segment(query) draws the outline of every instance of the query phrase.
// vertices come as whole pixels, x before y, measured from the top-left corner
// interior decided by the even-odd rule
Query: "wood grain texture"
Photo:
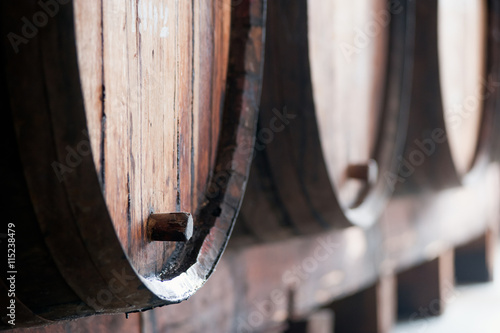
[[[283,326],[288,320],[289,299],[288,290],[296,284],[294,311],[297,318],[306,318],[319,308],[373,286],[381,276],[401,272],[436,258],[448,248],[458,246],[481,234],[490,223],[498,223],[498,180],[489,173],[483,184],[420,196],[393,199],[381,228],[364,231],[356,227],[338,231],[331,231],[322,235],[253,246],[237,250],[231,248],[226,251],[216,271],[203,288],[187,301],[141,313],[142,332],[158,332],[179,333],[203,331],[209,333],[266,331]],[[92,317],[78,319],[74,324],[86,328]],[[125,320],[121,314],[118,319]]]
[[[412,99],[405,151],[400,160],[401,164],[395,183],[399,194],[458,186],[463,182],[474,180],[484,172],[492,155],[491,147],[493,140],[493,116],[496,112],[494,107],[496,93],[482,95],[488,90],[496,90],[496,69],[491,60],[487,60],[486,70],[484,60],[480,59],[485,46],[490,57],[496,46],[496,40],[490,36],[497,28],[494,20],[495,4],[476,1],[462,2],[469,4],[469,19],[459,24],[468,26],[467,31],[474,35],[476,46],[462,44],[463,38],[459,40],[460,58],[466,59],[468,52],[474,53],[470,72],[462,72],[468,79],[460,80],[450,75],[459,75],[457,70],[451,71],[448,66],[458,67],[452,62],[447,62],[446,66],[440,66],[445,60],[440,61],[439,52],[443,55],[441,59],[446,59],[447,54],[459,52],[452,45],[453,41],[447,36],[444,24],[448,25],[463,16],[464,12],[458,9],[461,5],[453,3],[454,11],[447,9],[445,2],[430,0],[416,3],[415,40],[414,65],[412,69]],[[489,37],[484,36],[484,28],[477,18],[482,16],[483,10],[490,12],[488,24]],[[456,112],[457,103],[453,104],[452,114],[449,113],[451,100],[463,99],[458,107],[461,111]],[[476,85],[484,75],[488,88]],[[464,109],[473,99],[474,105],[469,105],[477,112],[470,112]],[[457,90],[456,81],[467,82]],[[438,16],[438,5],[442,12]],[[463,91],[470,91],[465,97]],[[443,18],[443,25],[439,24]]]
[[[71,14],[71,7],[61,7],[57,20],[52,20],[17,54],[10,45],[4,45],[6,61],[6,72],[10,97],[9,102],[12,110],[14,126],[24,173],[35,213],[46,246],[60,273],[80,299],[86,299],[87,292],[92,293],[104,288],[106,284],[97,272],[86,250],[76,225],[67,221],[74,221],[75,215],[82,221],[89,217],[87,213],[79,214],[82,207],[85,212],[85,204],[73,211],[64,184],[61,183],[51,165],[56,161],[64,161],[69,152],[64,149],[70,144],[63,144],[61,148],[54,145],[54,139],[57,135],[52,129],[52,120],[65,122],[67,113],[79,108],[77,88],[79,84],[73,80],[73,85],[65,83],[64,94],[59,90],[61,81],[48,84],[44,81],[54,79],[46,76],[55,61],[59,67],[55,73],[62,71],[73,79],[78,76],[73,76],[75,68],[70,59],[73,53],[59,54],[55,51],[52,37],[57,38],[57,23],[63,23]],[[13,4],[3,4],[2,12],[4,16],[4,30],[11,29],[17,32],[21,25],[18,20],[24,15],[31,18],[38,9],[35,4],[25,4],[17,6]],[[63,129],[77,129],[73,135],[68,136],[68,140],[76,147],[76,143],[82,140],[83,135],[79,132],[82,118],[64,124]],[[55,89],[55,95],[64,96],[58,105],[50,105],[49,100]],[[84,304],[79,308],[80,315],[91,314],[96,310]],[[71,44],[71,29],[63,29],[61,39]],[[81,177],[79,170],[72,169],[71,173],[74,178],[89,181],[85,177]],[[67,312],[56,312],[46,317],[66,316]],[[57,112],[50,114],[49,109],[53,111],[64,109],[63,116],[59,118]],[[18,98],[27,93],[26,89],[30,91],[31,99]],[[33,200],[33,189],[38,190],[41,195]],[[79,306],[81,301],[74,301],[71,307]],[[78,288],[78,283],[90,285],[84,288]],[[72,100],[70,108],[63,103]],[[82,269],[82,273],[75,276],[74,272]],[[48,309],[41,304],[42,312]],[[46,128],[37,133],[36,128]],[[57,45],[57,50],[65,45]],[[45,61],[53,61],[46,65]],[[7,11],[9,16],[5,17]]]
[[[0,126],[5,139],[0,143],[4,157],[0,166],[1,173],[6,176],[1,180],[6,193],[2,196],[2,208],[4,212],[4,228],[9,223],[14,223],[16,235],[16,262],[18,266],[23,268],[23,274],[16,277],[17,301],[21,303],[20,299],[24,300],[24,304],[20,304],[19,315],[21,324],[23,320],[32,325],[38,322],[43,323],[47,321],[32,313],[43,314],[47,316],[68,315],[79,299],[62,277],[48,249],[43,240],[43,234],[38,224],[23,170],[23,166],[20,157],[16,134],[12,125],[13,121],[9,99],[9,93],[5,68],[1,66],[0,73],[0,97],[1,109],[5,111],[4,118]],[[0,247],[4,253],[8,252],[6,238],[0,238]],[[2,266],[1,281],[7,281],[6,261]],[[3,51],[0,55],[0,60],[3,64],[5,57]],[[7,295],[7,291],[1,291],[3,295]],[[32,316],[36,321],[27,318]],[[6,296],[2,300],[8,301]]]
[[[176,244],[147,243],[145,222],[150,214],[183,211],[195,213],[197,207],[202,202],[208,178],[213,171],[222,116],[229,45],[230,6],[228,2],[129,1],[125,4],[107,1],[102,4],[102,18],[98,21],[83,3],[78,6],[86,10],[77,15],[81,25],[93,24],[95,30],[103,29],[91,48],[83,42],[79,43],[83,54],[97,51],[103,47],[102,74],[102,89],[106,97],[101,104],[96,100],[100,97],[94,94],[94,102],[86,108],[92,147],[102,147],[102,186],[115,228],[128,255],[140,274],[161,274],[166,259],[175,250]],[[89,95],[94,72],[82,73],[83,90]],[[93,58],[82,57],[85,62]]]
[[[200,288],[213,271],[225,246],[240,204],[248,175],[260,93],[265,15],[265,3],[253,0],[243,2],[235,7],[226,2],[193,2],[163,1],[131,3],[127,7],[111,2],[87,6],[82,2],[61,4],[43,27],[17,50],[6,40],[3,45],[5,75],[9,96],[3,100],[12,111],[13,121],[8,125],[15,133],[22,170],[17,162],[7,166],[23,173],[14,179],[26,178],[26,192],[19,188],[20,197],[16,207],[32,205],[34,215],[27,209],[25,218],[36,228],[31,235],[37,252],[29,252],[47,269],[38,278],[48,285],[49,297],[35,287],[20,293],[19,302],[27,302],[34,315],[51,321],[103,313],[115,313],[137,311],[184,300]],[[147,217],[157,209],[166,212],[185,210],[193,213],[196,226],[193,238],[185,246],[148,243],[145,233]],[[24,17],[32,17],[41,10],[38,3],[2,3],[2,32],[23,31]],[[36,274],[37,266],[31,266],[20,282]]]
[[[132,2],[132,9],[110,2],[101,7],[81,4],[61,8],[59,15],[15,55],[7,41],[3,48],[9,97],[4,96],[6,109],[11,108],[18,147],[9,144],[6,152],[18,161],[5,168],[13,181],[27,181],[25,185],[7,183],[18,195],[11,208],[24,210],[19,215],[11,214],[19,222],[27,221],[21,232],[33,231],[27,239],[36,249],[21,245],[23,265],[31,265],[19,282],[22,289],[18,297],[21,322],[26,325],[39,325],[51,320],[108,312],[139,311],[167,303],[159,294],[175,302],[190,296],[214,272],[214,265],[221,258],[248,179],[248,165],[252,159],[265,30],[265,2],[245,0],[234,6],[197,2],[172,3],[177,15],[189,19],[173,23],[168,21],[168,34],[144,18],[155,17],[155,4],[157,9],[168,1]],[[245,210],[253,215],[246,215],[240,232],[250,240],[256,236],[267,240],[288,239],[274,244],[229,250],[210,282],[188,302],[132,315],[132,325],[123,324],[123,314],[100,324],[96,316],[39,330],[91,330],[91,326],[104,331],[233,332],[238,330],[272,330],[283,326],[288,317],[287,289],[295,285],[297,315],[305,318],[320,306],[372,285],[380,276],[407,269],[441,255],[444,250],[467,242],[482,233],[491,221],[497,221],[490,210],[498,206],[498,176],[496,166],[482,174],[481,182],[440,192],[415,193],[392,199],[380,223],[365,229],[358,227],[290,240],[290,236],[325,230],[321,224],[308,228],[318,211],[332,209],[333,203],[319,196],[327,192],[335,194],[325,166],[302,173],[300,156],[313,156],[318,161],[322,154],[315,115],[305,114],[301,126],[275,133],[276,142],[319,145],[298,154],[291,148],[274,146],[275,155],[269,155],[270,149],[253,160],[259,166],[251,170],[265,181],[248,187],[266,192],[252,192],[248,198],[256,199]],[[192,207],[197,222],[194,240],[183,246],[144,247],[145,222],[151,212],[161,212],[144,208],[143,196],[158,207],[167,200],[173,212]],[[287,6],[281,3],[285,11],[270,8],[275,17],[288,13],[282,21],[273,21],[272,26],[291,27],[299,32],[291,50],[299,50],[307,44],[307,21],[300,20],[304,3]],[[412,45],[404,44],[414,17],[411,10],[395,16],[389,38],[389,57]],[[29,16],[40,9],[36,4],[2,3],[3,32],[21,29],[23,15]],[[273,63],[278,66],[267,77],[280,74],[280,67],[292,71],[287,75],[310,76],[310,68],[295,65],[309,64],[298,53],[277,53]],[[388,73],[388,112],[399,112],[400,96],[405,94],[401,73]],[[218,102],[211,91],[226,77],[223,70],[206,70],[223,64],[209,57],[216,44],[224,55],[227,46],[227,83]],[[314,108],[313,87],[294,86],[286,77],[284,87],[291,88],[290,101],[300,100],[300,105]],[[283,174],[269,172],[269,165],[289,153],[289,161],[298,163]],[[52,166],[54,161],[74,164],[62,183]],[[192,40],[190,61],[185,61],[179,50],[183,40]],[[339,204],[333,207],[332,222],[345,221]],[[393,143],[377,144],[386,155],[394,157]],[[85,36],[85,24],[78,23],[72,31],[75,16],[94,25]],[[301,133],[291,140],[278,141],[278,134]],[[102,57],[102,74],[97,73],[92,59]],[[301,192],[295,202],[288,199],[305,188],[315,196],[308,197]],[[110,40],[100,41],[98,32],[109,31]],[[116,288],[117,275],[127,280],[123,288]],[[230,11],[231,29],[217,26],[227,24],[226,11]],[[230,41],[210,31],[227,31]],[[173,33],[176,41],[155,41]],[[172,192],[166,181],[157,183],[155,178],[172,179]],[[306,186],[297,180],[296,171],[309,182]],[[139,43],[128,47],[130,33]],[[144,166],[148,179],[139,174],[138,166]],[[158,151],[155,142],[169,143]],[[283,91],[274,87],[269,90],[279,96]],[[85,145],[91,146],[93,154],[86,154]],[[159,103],[155,96],[160,96],[169,102]],[[154,77],[161,77],[157,87],[153,82]],[[135,251],[131,266],[128,254]],[[220,12],[226,21],[216,21]],[[488,139],[488,131],[481,131],[483,138]],[[120,69],[132,74],[132,81]],[[285,192],[276,180],[280,176]],[[426,22],[418,15],[418,25]],[[139,266],[143,275],[135,275]],[[53,284],[41,284],[54,278]]]
[[[373,106],[355,116],[363,119],[366,112],[379,120],[365,133],[362,125],[357,137],[355,133],[345,134],[349,127],[338,132],[344,118],[354,112],[330,102],[333,89],[345,89],[334,85],[343,77],[334,70],[343,64],[338,54],[317,40],[323,37],[330,41],[341,43],[333,34],[337,23],[323,32],[320,27],[330,7],[315,1],[300,1],[293,4],[277,1],[269,5],[263,89],[260,111],[256,150],[247,192],[240,216],[241,225],[236,227],[234,236],[242,239],[242,243],[283,239],[287,237],[317,233],[332,228],[340,228],[355,224],[367,226],[374,222],[387,202],[392,189],[385,176],[387,172],[396,172],[398,155],[402,153],[409,100],[409,70],[412,61],[411,57],[414,13],[413,4],[403,4],[395,9],[388,3],[376,4],[389,18],[386,29],[382,29],[375,39],[378,46],[371,47],[360,62],[372,69],[375,83],[367,84],[365,95],[373,96]],[[354,195],[356,203],[348,204],[340,194],[342,186],[335,178],[346,176],[347,165],[362,155],[366,158],[374,157],[380,168],[378,181],[370,186],[363,185],[363,195]],[[349,141],[347,151],[335,149]],[[338,156],[344,156],[334,163],[330,161]],[[352,160],[343,157],[360,155]],[[370,20],[362,14],[360,21]],[[364,141],[357,146],[357,139]],[[339,99],[341,93],[335,90]]]

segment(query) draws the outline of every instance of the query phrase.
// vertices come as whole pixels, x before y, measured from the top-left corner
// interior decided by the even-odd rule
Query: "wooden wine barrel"
[[[99,2],[53,0],[44,2],[2,2],[0,17],[5,38],[2,50],[2,108],[9,111],[2,125],[11,140],[3,145],[8,162],[2,164],[8,198],[4,200],[7,222],[15,224],[16,250],[15,268],[2,269],[0,289],[4,296],[12,286],[5,283],[9,271],[17,270],[15,281],[16,327],[39,325],[53,321],[101,313],[133,312],[185,300],[201,287],[213,271],[226,245],[247,181],[256,126],[261,83],[266,5],[262,0],[184,1],[157,0],[134,2],[105,1]],[[7,328],[10,318],[2,311],[2,321]],[[6,254],[6,241],[0,245]]]
[[[442,189],[461,185],[473,180],[482,175],[492,156],[495,92],[498,88],[498,75],[492,61],[497,42],[496,32],[498,28],[494,12],[497,5],[494,1],[472,0],[457,1],[437,0],[426,0],[417,3],[415,51],[415,60],[413,69],[412,94],[408,135],[405,152],[401,160],[402,165],[395,179],[399,186],[399,193]]]
[[[256,152],[245,197],[234,234],[242,240],[237,243],[244,244],[244,239],[273,240],[353,225],[369,226],[375,222],[390,196],[393,189],[384,174],[397,172],[398,157],[402,152],[409,104],[411,57],[413,37],[413,3],[388,1],[302,1],[275,1],[268,4],[268,15],[263,88],[256,145]]]

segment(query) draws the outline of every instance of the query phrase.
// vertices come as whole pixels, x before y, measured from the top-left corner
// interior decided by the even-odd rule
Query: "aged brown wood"
[[[387,1],[357,2],[333,1],[327,2],[302,0],[291,3],[287,1],[275,1],[269,4],[264,73],[263,92],[260,110],[256,150],[246,195],[234,235],[242,239],[241,244],[254,239],[264,241],[283,239],[291,236],[308,234],[355,224],[367,226],[375,222],[389,198],[392,188],[383,175],[388,172],[395,172],[404,139],[410,80],[408,74],[412,59],[411,54],[413,35],[413,3],[404,1],[396,3]],[[340,50],[356,40],[356,24],[376,24],[379,29],[367,44],[352,54],[352,64]],[[349,164],[367,164],[374,159],[378,165],[380,177],[373,183],[348,177]],[[386,23],[377,22],[368,14],[373,11],[378,12]],[[361,84],[359,93],[354,87],[357,82]]]
[[[494,20],[494,14],[488,15],[498,5],[481,0],[458,2],[440,0],[426,0],[417,3],[415,47],[409,127],[404,154],[400,157],[401,165],[399,172],[391,177],[395,186],[399,188],[398,194],[433,189],[442,189],[456,186],[482,175],[492,155],[493,131],[493,116],[495,112],[495,91],[498,85],[496,67],[492,66],[490,58],[496,47],[497,42],[492,35],[497,28],[498,23]],[[457,33],[458,29],[465,32]]]
[[[29,191],[19,153],[19,146],[13,124],[12,112],[9,96],[8,83],[5,66],[1,66],[0,73],[0,98],[1,108],[4,113],[4,119],[0,124],[5,139],[0,143],[5,157],[0,164],[2,174],[7,176],[2,179],[6,195],[3,195],[2,206],[5,213],[5,228],[7,223],[14,223],[16,234],[16,267],[22,267],[23,274],[16,277],[16,302],[17,322],[20,327],[23,322],[29,325],[37,325],[49,323],[50,321],[39,316],[34,313],[50,317],[59,315],[68,316],[72,314],[66,310],[81,301],[64,279],[44,242],[44,235],[38,223],[34,206]],[[7,277],[6,260],[2,265],[1,279],[3,284]],[[7,253],[7,243],[4,239],[0,239],[0,247],[4,253]],[[2,49],[0,53],[1,64],[5,64],[6,57]],[[85,315],[89,309],[83,306],[79,310]],[[9,301],[6,296],[8,291],[4,291],[1,300]],[[9,319],[2,314],[2,322],[6,323]],[[27,151],[36,151],[36,144]],[[47,190],[45,195],[50,195],[53,191]],[[0,22],[4,23],[5,19],[2,14]],[[34,114],[35,121],[39,119],[39,115]],[[34,92],[33,99],[38,96]],[[75,255],[76,260],[81,258]],[[50,173],[46,176],[51,177]]]
[[[275,243],[261,244],[240,249],[229,248],[225,253],[216,271],[203,288],[187,301],[141,313],[142,332],[193,333],[202,331],[207,333],[264,332],[269,328],[279,327],[287,321],[289,304],[287,293],[289,286],[297,283],[295,307],[296,318],[306,318],[320,307],[373,286],[379,275],[408,270],[412,267],[434,259],[447,249],[463,244],[484,232],[486,223],[498,223],[498,180],[489,173],[484,183],[440,192],[394,198],[389,205],[389,210],[384,214],[382,230],[363,230],[357,227],[327,232],[319,236],[297,238]],[[79,326],[83,331],[94,317],[77,319],[73,324],[76,330]],[[495,213],[489,222],[487,218],[489,209]],[[455,294],[453,292],[448,299],[451,303]],[[125,320],[123,315],[118,315],[119,320]],[[55,324],[56,328],[64,324]]]
[[[201,260],[203,265],[215,255],[217,260],[220,256],[220,242],[226,242],[234,212],[239,208],[239,191],[246,186],[245,167],[250,159],[252,136],[248,134],[253,125],[251,114],[256,109],[255,95],[258,95],[258,72],[255,66],[261,53],[258,41],[262,40],[262,14],[265,11],[257,2],[243,2],[232,7],[229,79],[222,116],[202,130],[205,134],[213,130],[220,142],[212,147],[214,163],[205,155],[213,142],[198,142],[201,151],[186,157],[182,148],[172,147],[182,152],[165,164],[165,159],[157,159],[159,153],[153,146],[154,141],[169,141],[170,144],[177,141],[157,129],[161,121],[157,117],[155,106],[158,106],[153,90],[179,101],[179,108],[185,107],[185,100],[193,101],[199,96],[198,111],[206,107],[201,102],[211,99],[207,96],[215,93],[206,87],[198,86],[181,76],[189,70],[192,75],[203,66],[194,54],[203,53],[201,43],[197,52],[193,41],[192,54],[187,58],[200,63],[190,68],[175,49],[176,45],[164,52],[181,60],[175,62],[176,79],[165,78],[161,68],[157,72],[161,80],[180,87],[185,84],[195,86],[186,98],[182,91],[166,89],[151,82],[156,73],[149,73],[145,62],[155,40],[148,33],[163,30],[146,20],[137,20],[141,14],[155,19],[154,5],[151,7],[153,15],[149,16],[149,2],[136,12],[136,30],[144,33],[144,49],[137,54],[144,65],[139,71],[133,65],[135,57],[111,55],[125,44],[112,40],[101,45],[95,40],[100,34],[101,7],[94,4],[87,6],[83,2],[73,4],[80,7],[74,12],[81,17],[76,21],[78,74],[88,78],[75,83],[72,79],[76,75],[73,67],[67,65],[67,58],[46,45],[69,43],[64,31],[62,37],[55,33],[63,30],[47,26],[37,38],[22,46],[43,59],[42,63],[32,60],[33,55],[20,54],[20,61],[14,57],[8,59],[17,71],[9,67],[10,76],[2,75],[3,79],[8,78],[10,91],[18,92],[12,100],[2,90],[2,110],[14,104],[15,132],[8,121],[5,132],[14,137],[11,142],[2,142],[9,165],[1,171],[13,176],[6,181],[8,192],[12,191],[14,198],[6,201],[9,218],[19,222],[19,232],[23,234],[19,262],[25,268],[19,280],[18,309],[21,323],[31,326],[50,322],[44,318],[61,319],[73,316],[76,307],[79,316],[98,312],[138,310],[139,303],[150,306],[164,304],[160,302],[151,305],[152,293],[143,290],[148,281],[128,282],[128,289],[121,291],[111,281],[118,276],[131,278],[138,268],[144,272],[153,267],[160,277],[172,277],[157,270],[163,252],[166,257],[180,254],[186,267],[172,267],[172,270],[179,272],[193,263]],[[420,267],[408,279],[415,283],[415,275],[438,277],[438,279],[451,271],[449,258],[441,253],[484,232],[485,225],[489,223],[487,209],[498,206],[498,193],[491,191],[491,184],[497,187],[497,181],[485,173],[484,184],[465,186],[441,192],[426,192],[424,196],[413,193],[390,202],[381,222],[367,229],[353,227],[329,232],[318,237],[304,237],[242,250],[230,249],[207,287],[187,302],[139,314],[132,314],[132,323],[129,326],[123,316],[86,318],[79,321],[54,325],[52,331],[78,330],[141,331],[141,332],[233,332],[248,331],[272,331],[281,328],[287,320],[287,306],[290,302],[285,291],[292,283],[295,286],[297,295],[293,301],[297,318],[308,318],[319,307],[349,294],[365,290],[356,296],[368,305],[370,320],[363,321],[369,326],[363,332],[387,326],[392,321],[389,309],[392,307],[380,304],[379,300],[391,300],[379,296],[394,288],[394,283],[379,283],[373,288],[374,280],[438,256],[437,260]],[[181,211],[193,208],[184,206],[186,192],[184,174],[178,172],[196,158],[200,164],[214,168],[206,173],[211,179],[199,186],[205,186],[205,201],[193,213],[198,222],[195,227],[195,236],[208,235],[205,242],[189,245],[183,253],[183,244],[163,245],[159,255],[149,248],[141,249],[141,241],[147,240],[147,225],[144,223],[149,215],[166,211],[158,208],[172,193],[157,197],[160,186],[150,179],[131,177],[138,174],[138,169],[132,170],[132,158],[124,162],[115,144],[120,147],[124,158],[140,155],[140,161],[146,165],[150,155],[155,164],[149,171],[148,177],[175,173],[174,182],[183,185],[175,188],[175,206],[180,206],[168,211]],[[241,234],[251,241],[257,236],[261,239],[289,238],[290,236],[308,233],[306,220],[294,223],[295,213],[304,207],[292,207],[282,199],[294,193],[278,194],[277,183],[273,179],[281,169],[274,169],[274,174],[269,173],[269,155],[258,153],[253,166],[258,165],[257,173],[263,181],[248,186],[258,189],[249,211],[259,219],[244,220],[246,223],[239,226]],[[85,142],[100,153],[82,157],[83,164],[65,175],[65,184],[59,184],[57,174],[46,172],[52,161],[63,161],[69,154],[61,142],[71,142],[69,147],[77,152],[86,147],[79,144]],[[70,130],[75,125],[66,110],[74,110],[71,100],[62,107],[54,96],[65,96],[66,89],[77,96],[75,85],[81,88],[80,109],[93,110],[85,115],[89,134],[73,138]],[[118,35],[116,40],[127,41],[122,34],[128,30],[113,29],[114,20],[126,27],[135,11],[108,3],[103,6],[103,31],[110,31]],[[128,126],[119,122],[119,113],[105,113],[107,103],[113,103],[115,110],[136,105],[150,122],[138,123],[128,120]],[[171,124],[176,134],[179,127],[179,143],[191,121],[176,109],[164,112],[180,122],[162,123],[169,134]],[[449,291],[433,279],[430,291],[439,297],[422,292],[428,306],[437,306],[435,300],[446,300],[444,293]],[[328,180],[329,188],[343,188],[330,179],[330,171],[340,170],[347,175],[349,166],[367,163],[367,156],[362,156],[359,161],[345,160],[347,168],[330,169],[325,166],[322,180]],[[299,118],[286,118],[284,107],[273,113],[268,129],[286,125],[282,132]],[[127,62],[127,73],[137,76],[139,83],[126,80],[108,89],[108,83],[117,81],[120,64]],[[177,14],[181,17],[187,12],[185,6],[192,8],[192,21],[203,5],[201,2],[179,4]],[[158,205],[142,212],[142,206],[137,200],[139,189],[151,189],[144,197]],[[127,227],[137,222],[132,218],[142,214],[145,217],[137,229],[130,230],[117,222],[126,215]],[[319,93],[311,72],[309,97],[315,100]],[[202,17],[208,21],[228,9],[211,9]],[[62,68],[69,70],[63,81],[57,74],[56,60],[62,60]],[[412,285],[405,289],[405,271],[400,279],[401,290],[413,292],[423,290]],[[202,22],[190,32],[181,31],[176,38],[183,40],[183,32],[193,37],[202,30]],[[66,22],[72,22],[74,15],[67,13],[58,20],[59,27],[67,27]],[[39,165],[33,151],[53,152]],[[463,178],[450,148],[449,161],[457,171],[457,182]],[[338,205],[339,221],[348,222],[342,212],[342,199],[335,193]],[[19,91],[35,90],[30,101],[19,98]],[[2,18],[6,18],[5,7],[16,6],[15,14],[25,5],[2,4]],[[46,112],[32,116],[18,104]],[[218,113],[211,108],[208,115],[200,111],[199,119],[212,118]],[[325,137],[320,127],[327,122],[319,120],[315,134],[321,139]],[[341,316],[344,320],[356,314],[359,322],[359,307]],[[125,264],[126,254],[134,253],[134,266]],[[125,115],[143,119],[137,110],[126,110]],[[257,148],[261,147],[269,132],[263,130]],[[145,141],[137,140],[136,126],[144,133]],[[213,79],[210,82],[220,82],[212,76],[222,75],[216,71],[204,75]],[[361,186],[344,192],[358,196]],[[185,140],[194,147],[196,141],[193,134]],[[363,110],[368,117],[377,116],[374,110]],[[73,252],[52,255],[71,246]],[[44,77],[54,78],[54,85],[47,85]],[[51,107],[41,108],[41,100],[47,100]],[[226,131],[228,123],[234,122],[236,129]],[[45,134],[37,131],[41,125],[49,129]],[[98,206],[99,211],[89,214],[88,208]],[[91,185],[100,191],[91,191],[81,184]],[[31,77],[24,74],[30,71],[42,71]],[[111,218],[103,218],[108,209],[113,211]],[[196,259],[191,255],[201,247],[201,253]],[[113,207],[108,207],[109,202],[121,197]],[[286,60],[296,53],[285,54],[280,61]],[[158,48],[150,65],[158,60]],[[146,151],[137,148],[138,143],[144,143]],[[324,148],[313,150],[326,156]],[[99,318],[110,319],[100,326]],[[123,147],[111,138],[120,138]],[[83,166],[98,175],[84,172]],[[294,114],[290,106],[287,106],[288,115]],[[72,277],[76,269],[82,276]],[[243,243],[241,237],[236,240],[237,246]],[[220,136],[215,129],[218,125],[222,131]],[[87,34],[83,22],[89,22]],[[412,16],[409,14],[405,18],[406,25]],[[225,90],[214,83],[215,90]],[[126,188],[127,198],[119,188]],[[232,149],[244,148],[240,154]],[[92,200],[75,200],[86,196]],[[487,139],[487,131],[479,131]],[[66,209],[63,215],[56,208]],[[6,286],[0,284],[2,295]],[[283,25],[291,25],[285,18]],[[106,298],[111,291],[113,299]],[[223,102],[211,101],[209,105]],[[236,30],[233,25],[244,27]],[[124,183],[123,173],[128,174]],[[292,91],[300,94],[300,88]],[[376,126],[368,131],[376,132]],[[274,133],[275,139],[282,133]],[[71,161],[75,161],[74,155],[70,155]],[[207,170],[195,170],[199,174]],[[286,190],[297,188],[290,185]],[[107,84],[104,92],[102,82]],[[279,152],[279,147],[275,147],[274,152]],[[366,152],[371,148],[360,148]]]
[[[244,279],[244,275],[238,273],[239,267],[237,258],[231,253],[226,253],[217,268],[217,270],[213,277],[207,281],[206,285],[188,300],[182,303],[156,309],[141,313],[142,321],[142,333],[173,332],[181,333],[186,332],[194,333],[201,332],[245,332],[242,327],[236,328],[235,323],[243,321],[237,315],[238,310],[235,303],[241,289],[237,286],[238,280]],[[217,300],[217,305],[213,304],[214,300]]]
[[[123,314],[118,315],[109,315],[93,316],[82,320],[61,322],[51,326],[33,329],[19,329],[14,332],[26,333],[28,332],[41,333],[65,333],[70,332],[75,333],[94,332],[113,333],[117,332],[130,333],[141,333],[142,331],[141,314],[130,314],[127,319]]]
[[[381,278],[376,284],[340,300],[336,301],[329,306],[335,312],[335,332],[342,333],[342,332],[389,333],[395,321],[396,315],[396,284],[394,276],[389,275]]]
[[[448,250],[433,260],[414,267],[399,274],[397,278],[398,298],[398,316],[412,321],[433,316],[437,316],[443,313],[447,304],[453,300],[454,295],[453,291],[454,287],[454,269],[453,250]]]
[[[367,164],[352,164],[347,167],[347,177],[350,178],[361,180],[370,184],[375,184],[378,177],[378,168],[377,164],[374,160],[370,160]]]
[[[110,1],[88,4],[83,1],[55,4],[49,13],[37,3],[1,3],[1,16],[3,34],[26,32],[26,19],[47,16],[47,21],[25,42],[16,44],[5,38],[2,50],[2,78],[8,89],[2,90],[2,104],[12,111],[13,120],[5,125],[15,139],[7,151],[14,162],[1,167],[5,175],[12,174],[13,204],[6,209],[21,233],[18,260],[25,268],[18,281],[19,299],[40,323],[100,313],[135,311],[184,300],[200,288],[212,272],[225,246],[245,188],[253,142],[260,87],[265,15],[265,4],[257,0],[242,1],[235,7],[228,1],[158,1],[123,3]],[[193,238],[184,243],[150,242],[147,235],[147,219],[151,213],[192,211],[194,220]],[[34,321],[20,317],[16,327],[34,325]],[[12,210],[24,208],[21,214]]]
[[[112,220],[119,237],[128,255],[140,274],[162,274],[166,260],[176,249],[176,244],[147,243],[146,221],[150,213],[185,211],[195,212],[203,200],[208,178],[214,167],[222,116],[229,44],[230,12],[230,1],[195,2],[157,1],[152,0],[139,3],[103,2],[102,21],[96,22],[104,37],[95,41],[96,48],[80,43],[80,63],[93,59],[87,55],[103,45],[102,87],[105,100],[103,106],[91,100],[87,105],[86,114],[99,120],[94,124],[89,122],[89,132],[99,134],[89,139],[94,147],[99,147],[94,153],[101,158],[96,168],[102,172],[101,184]],[[76,25],[83,24],[81,32],[85,34],[89,20],[83,11],[76,10]],[[82,73],[82,82],[93,79],[93,74]],[[86,5],[83,1],[76,9]],[[94,99],[101,98],[94,93]]]
[[[166,213],[164,214],[152,214],[148,220],[148,236],[150,240],[157,241],[171,241],[186,242],[192,237],[193,231],[193,220],[191,214],[187,213]]]

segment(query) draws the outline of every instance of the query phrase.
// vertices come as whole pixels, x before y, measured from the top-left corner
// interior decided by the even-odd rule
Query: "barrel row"
[[[353,1],[348,4],[338,1],[323,3],[305,0],[296,2],[276,1],[269,4],[263,87],[255,156],[252,165],[249,183],[233,237],[235,246],[256,242],[274,241],[354,225],[368,228],[376,223],[390,198],[466,185],[479,181],[490,163],[497,160],[498,124],[498,3],[494,1]],[[285,118],[286,122],[270,136],[276,118]]]
[[[183,301],[199,289],[213,272],[231,234],[237,247],[250,243],[281,240],[355,225],[366,228],[376,224],[391,197],[461,186],[477,180],[491,161],[498,161],[498,58],[499,5],[497,1],[389,0],[362,1],[264,0],[181,2],[171,0],[84,2],[53,1],[34,3],[3,3],[0,17],[5,38],[2,53],[2,107],[9,111],[4,131],[11,137],[4,150],[9,162],[2,165],[6,181],[8,222],[16,225],[18,279],[14,287],[19,326],[43,325],[54,321],[102,313],[134,312]],[[1,292],[12,288],[3,269]],[[3,316],[4,328],[8,327],[9,316]]]

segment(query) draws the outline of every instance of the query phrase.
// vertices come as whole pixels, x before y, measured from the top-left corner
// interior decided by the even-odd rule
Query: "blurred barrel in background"
[[[255,154],[248,188],[234,235],[261,240],[272,240],[324,231],[328,229],[356,225],[369,226],[375,222],[390,196],[393,188],[383,175],[397,172],[398,156],[402,154],[406,129],[409,103],[413,32],[413,3],[384,1],[304,1],[293,2],[276,1],[269,4],[263,89]]]
[[[495,37],[491,35],[495,30],[494,3],[481,0],[456,1],[436,0],[418,2],[416,19],[415,58],[413,70],[412,92],[409,125],[405,151],[402,157],[400,170],[394,178],[399,187],[400,193],[415,192],[432,189],[437,190],[457,186],[483,173],[492,156],[493,132],[493,121],[495,110],[495,92],[498,88],[495,71],[491,64],[491,52],[495,47]]]
[[[56,3],[2,3],[2,30],[7,38],[3,44],[2,79],[7,87],[3,92],[2,103],[13,117],[3,125],[11,140],[5,149],[10,161],[2,165],[10,196],[6,204],[8,221],[16,224],[17,265],[23,269],[17,281],[18,327],[99,313],[130,312],[185,300],[203,285],[212,272],[224,249],[243,194],[250,164],[260,92],[265,15],[265,2],[258,0],[244,0],[235,5],[229,1],[187,2],[159,1],[123,2],[116,1]],[[179,226],[182,237],[153,233],[147,221],[155,213],[167,231]],[[15,37],[28,32],[34,33],[21,39]],[[2,282],[6,280],[7,270],[2,270]]]

